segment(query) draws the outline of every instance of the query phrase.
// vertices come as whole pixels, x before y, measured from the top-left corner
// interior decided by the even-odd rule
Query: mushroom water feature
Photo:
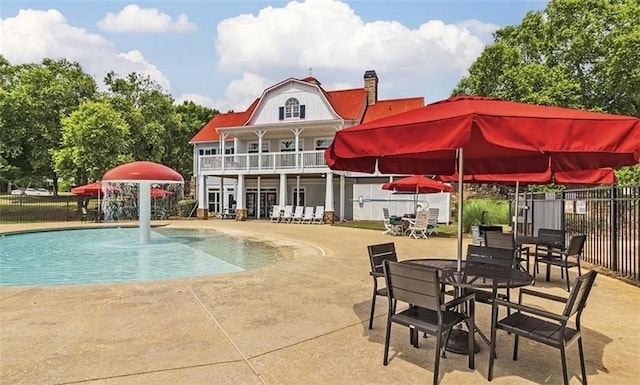
[[[151,217],[151,184],[176,183],[183,184],[184,180],[182,176],[174,170],[166,166],[157,163],[146,161],[136,161],[116,167],[105,173],[103,177],[103,182],[128,183],[134,183],[139,185],[138,198],[139,234],[139,244],[146,244],[150,241]]]

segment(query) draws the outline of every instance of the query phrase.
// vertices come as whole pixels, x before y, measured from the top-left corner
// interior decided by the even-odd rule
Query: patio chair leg
[[[433,385],[438,385],[439,375],[439,366],[440,356],[441,355],[436,352],[435,357],[434,370]],[[436,346],[440,349],[442,345],[442,333],[438,333],[437,337]]]
[[[515,361],[517,360],[518,352],[518,348],[519,336],[517,335],[515,335],[514,339],[514,343],[513,360]]]
[[[566,353],[564,345],[561,345],[560,348],[561,354],[561,358],[563,374],[564,385],[569,385],[569,382],[567,368]]]
[[[582,339],[580,336],[578,339],[578,344],[580,363],[581,367],[582,379],[582,383],[583,385],[587,385],[587,380],[585,364],[584,357],[583,347],[582,343]]]
[[[383,360],[383,365],[387,367],[388,361],[388,356],[390,340],[391,326],[391,321],[389,317],[387,317],[386,333],[385,340],[385,344]]]
[[[372,299],[369,323],[369,329],[372,329],[373,324],[373,320],[374,316],[375,306],[377,294],[377,288],[374,286]]]
[[[565,267],[566,271],[566,280],[567,288],[567,292],[570,292],[570,287],[569,276],[569,272],[568,267]]]

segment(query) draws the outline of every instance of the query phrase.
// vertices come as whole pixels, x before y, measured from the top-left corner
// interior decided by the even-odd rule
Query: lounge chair
[[[397,225],[398,224],[393,224],[390,217],[388,208],[383,208],[384,225],[386,230],[383,234],[396,235],[402,235],[402,228]]]
[[[313,219],[311,223],[323,224],[324,222],[324,206],[316,206],[316,207]]]
[[[439,208],[430,208],[428,211],[427,226],[426,237],[430,236],[431,234],[435,232],[437,233],[438,222]]]
[[[293,205],[285,205],[285,206],[280,222],[283,223],[288,223],[292,221],[293,217]]]
[[[270,221],[273,222],[279,222],[281,219],[281,213],[280,206],[278,205],[274,205],[270,216]]]
[[[303,217],[301,221],[301,223],[312,223],[314,216],[314,207],[305,207]]]
[[[414,239],[423,238],[427,238],[429,212],[425,211],[419,211],[416,216],[415,220],[411,220],[409,223],[408,231],[410,231],[409,237],[416,238]]]
[[[293,216],[291,220],[292,223],[301,223],[303,218],[304,206],[296,206],[294,211]]]

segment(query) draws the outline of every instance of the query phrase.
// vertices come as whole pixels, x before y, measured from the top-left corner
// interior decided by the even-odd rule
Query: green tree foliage
[[[471,94],[496,97],[509,100],[600,111],[617,114],[640,116],[640,21],[640,2],[636,0],[551,0],[545,10],[529,12],[519,25],[502,28],[495,33],[494,42],[488,46],[469,69],[469,76],[463,78],[451,94]],[[634,167],[618,171],[619,183],[624,184],[640,181],[640,168]]]
[[[198,105],[190,101],[186,101],[181,104],[174,106],[174,118],[176,123],[167,133],[166,141],[168,150],[162,163],[170,166],[183,175],[187,179],[193,175],[193,149],[188,141],[219,111]]]
[[[63,131],[61,148],[52,150],[56,171],[59,175],[68,180],[74,180],[78,184],[84,184],[89,181],[100,180],[105,172],[114,167],[133,160],[127,151],[130,139],[130,132],[128,124],[119,113],[108,103],[104,101],[83,103],[78,110],[62,120]]]
[[[26,184],[46,178],[53,180],[56,188],[57,181],[50,150],[58,148],[61,142],[61,119],[76,110],[81,103],[96,96],[96,84],[92,77],[85,73],[78,63],[62,59],[58,60],[46,59],[40,64],[28,64],[12,66],[3,57],[0,61],[0,128],[0,157],[3,165],[0,176],[5,179],[21,182]]]

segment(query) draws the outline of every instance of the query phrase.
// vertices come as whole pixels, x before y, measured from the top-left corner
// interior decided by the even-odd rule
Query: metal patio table
[[[495,298],[497,289],[506,288],[514,288],[527,286],[533,284],[533,277],[527,272],[517,268],[507,268],[488,264],[462,261],[461,270],[457,272],[457,259],[443,259],[425,258],[419,259],[402,260],[402,263],[408,263],[431,267],[440,270],[440,283],[455,287],[457,292],[464,288],[476,289],[491,289]],[[452,330],[446,347],[447,351],[459,354],[466,354],[468,350],[468,341],[467,332],[460,328]],[[480,330],[476,328],[483,339],[488,343],[488,339]],[[478,347],[475,349],[479,352],[479,344],[474,344]]]

